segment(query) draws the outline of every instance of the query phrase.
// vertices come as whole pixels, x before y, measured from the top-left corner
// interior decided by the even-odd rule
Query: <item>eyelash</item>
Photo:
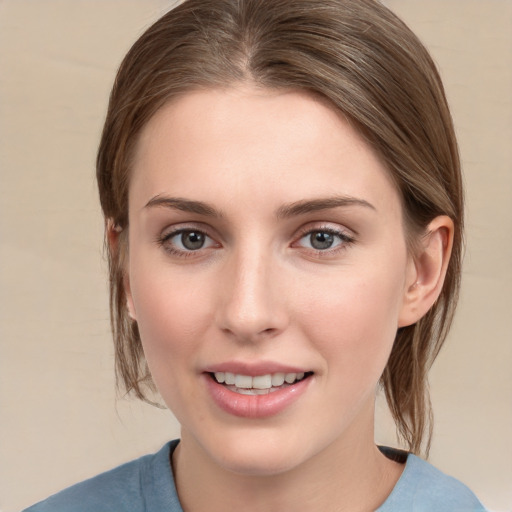
[[[209,236],[205,230],[192,227],[187,227],[185,228],[179,228],[172,231],[164,234],[157,238],[157,244],[162,247],[165,251],[174,256],[181,257],[181,258],[194,257],[204,248],[202,247],[196,250],[185,250],[179,249],[175,247],[169,243],[173,238],[181,234],[186,233],[195,233],[199,235],[202,235],[206,238],[213,240],[213,238]]]
[[[315,256],[324,257],[331,256],[345,249],[356,241],[355,237],[342,230],[329,227],[306,227],[300,231],[298,236],[295,240],[292,245],[293,246],[308,236],[310,237],[315,233],[324,233],[338,238],[339,244],[332,248],[327,248],[323,250],[312,248],[308,249],[314,252]],[[201,247],[196,250],[185,250],[179,249],[168,242],[175,237],[184,233],[195,233],[203,236],[208,239],[213,240],[205,230],[192,227],[179,228],[159,236],[156,241],[158,245],[162,247],[167,252],[173,256],[183,258],[194,257],[203,250],[208,248]]]
[[[328,248],[323,250],[311,248],[315,255],[321,257],[326,257],[334,255],[341,251],[346,250],[351,245],[356,242],[356,238],[343,230],[325,226],[311,228],[309,227],[304,228],[300,233],[295,244],[307,237],[311,237],[315,233],[321,233],[331,235],[339,239],[339,244],[332,248]]]

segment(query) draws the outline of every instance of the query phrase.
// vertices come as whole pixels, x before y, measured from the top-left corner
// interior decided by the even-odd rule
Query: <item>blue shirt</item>
[[[73,486],[25,510],[24,512],[183,512],[178,498],[169,457],[179,441],[175,440],[165,445],[157,454],[147,455]],[[447,476],[428,463],[412,454],[408,454],[404,471],[387,500],[376,512],[485,512],[485,508],[466,486],[452,477]],[[397,459],[402,452],[388,448],[380,448],[388,457]]]

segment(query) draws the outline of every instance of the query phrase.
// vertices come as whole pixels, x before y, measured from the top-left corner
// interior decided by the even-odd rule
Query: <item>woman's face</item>
[[[145,127],[138,145],[129,195],[129,259],[126,282],[130,312],[137,322],[148,364],[159,391],[182,425],[182,450],[194,449],[215,464],[234,471],[251,474],[270,474],[289,470],[334,447],[353,446],[355,442],[373,442],[373,413],[375,389],[391,350],[397,327],[401,326],[405,291],[414,278],[414,266],[406,247],[399,196],[378,157],[350,125],[323,102],[304,93],[275,91],[246,87],[192,92],[162,108]]]

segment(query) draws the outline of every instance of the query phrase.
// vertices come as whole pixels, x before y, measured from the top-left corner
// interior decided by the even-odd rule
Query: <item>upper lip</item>
[[[208,366],[203,371],[207,373],[224,372],[229,372],[235,374],[250,376],[254,377],[255,376],[278,373],[291,373],[310,372],[311,369],[269,361],[248,362],[238,361],[228,361]]]

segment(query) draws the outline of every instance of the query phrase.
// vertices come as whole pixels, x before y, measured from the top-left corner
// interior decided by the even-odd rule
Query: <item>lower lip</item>
[[[245,418],[265,418],[278,414],[287,408],[297,400],[306,390],[312,378],[308,377],[296,383],[264,395],[247,395],[237,393],[228,389],[223,385],[218,383],[208,374],[203,374],[208,390],[216,405],[229,414]]]

